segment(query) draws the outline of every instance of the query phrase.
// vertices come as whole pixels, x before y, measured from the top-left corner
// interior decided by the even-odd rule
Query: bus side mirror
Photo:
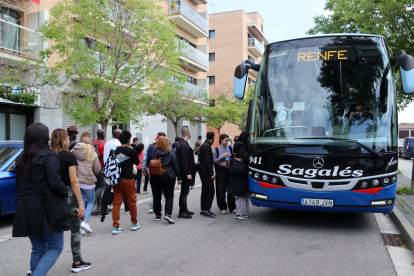
[[[414,92],[414,57],[405,53],[403,50],[398,53],[396,57],[391,59],[391,63],[392,62],[394,66],[399,64],[400,70],[400,74],[402,83],[403,91],[406,94],[410,94]]]
[[[252,69],[256,71],[259,71],[260,67],[260,65],[253,62],[254,61],[248,60],[244,60],[241,64],[236,67],[234,75],[234,94],[235,98],[239,99],[243,99],[244,98],[245,90],[247,79],[249,69]]]

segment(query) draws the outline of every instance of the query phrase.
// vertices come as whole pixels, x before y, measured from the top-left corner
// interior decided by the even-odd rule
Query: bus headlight
[[[273,177],[271,181],[272,184],[277,184],[278,180],[277,177]]]
[[[255,172],[257,173],[254,173],[254,178],[259,179],[259,175],[260,177],[259,173]]]
[[[384,178],[383,181],[384,185],[388,185],[390,183],[390,179],[388,178]]]
[[[249,176],[252,176],[253,174],[253,172],[251,171],[249,171]]]
[[[263,194],[255,193],[251,193],[251,197],[255,199],[263,200],[267,200],[267,196]]]
[[[393,183],[397,180],[397,176],[395,174],[391,179]]]
[[[266,175],[263,175],[262,178],[263,181],[268,181],[269,179],[270,178]]]
[[[375,179],[374,180],[373,179],[371,183],[373,187],[377,187],[379,184],[379,180]]]
[[[368,182],[366,181],[362,181],[361,183],[361,187],[362,189],[367,188],[368,184]]]

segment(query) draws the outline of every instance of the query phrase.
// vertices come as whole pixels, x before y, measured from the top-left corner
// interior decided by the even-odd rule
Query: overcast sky
[[[314,26],[313,17],[319,15],[328,14],[323,9],[325,5],[325,0],[271,0],[208,0],[208,10],[210,14],[215,13],[238,10],[244,10],[246,13],[251,12],[258,12],[264,20],[264,33],[269,42],[271,42],[293,38],[301,37],[305,36],[305,32]]]

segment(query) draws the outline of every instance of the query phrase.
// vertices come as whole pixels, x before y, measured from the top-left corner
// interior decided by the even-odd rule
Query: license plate
[[[332,199],[325,199],[307,198],[301,198],[301,204],[302,206],[306,206],[325,207],[333,207],[334,205],[334,200]]]

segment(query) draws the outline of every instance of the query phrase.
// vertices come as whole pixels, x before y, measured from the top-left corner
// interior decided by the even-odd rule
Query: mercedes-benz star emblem
[[[324,165],[324,160],[322,158],[318,157],[314,159],[313,162],[313,166],[318,169],[322,168]]]

